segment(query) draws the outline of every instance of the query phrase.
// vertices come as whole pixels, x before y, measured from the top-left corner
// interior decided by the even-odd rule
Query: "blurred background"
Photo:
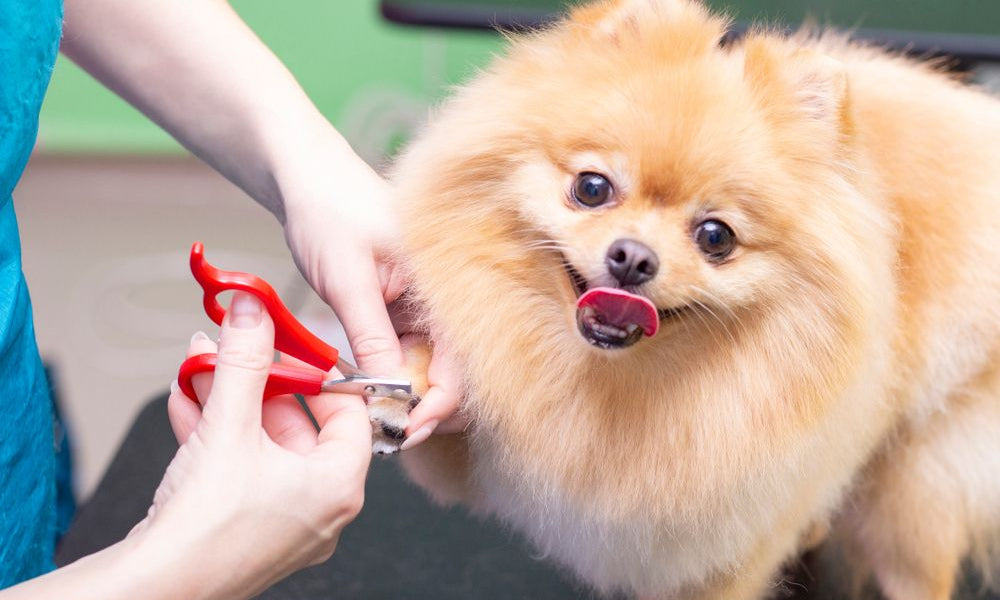
[[[164,133],[65,59],[59,59],[43,109],[38,148],[14,195],[22,234],[25,272],[32,292],[39,343],[44,359],[52,367],[75,449],[77,490],[83,499],[92,491],[138,409],[173,380],[189,336],[200,328],[214,337],[216,329],[201,310],[200,293],[186,266],[191,242],[205,241],[208,259],[226,269],[252,271],[270,281],[307,325],[342,348],[347,348],[336,321],[296,272],[276,221],[236,188],[190,156]],[[471,76],[503,43],[490,26],[533,26],[565,4],[559,0],[376,0],[274,2],[270,0],[232,0],[233,6],[294,73],[309,95],[361,155],[375,166],[384,165],[447,90]],[[969,71],[980,84],[1000,90],[997,37],[1000,32],[1000,3],[995,0],[911,0],[735,1],[714,1],[742,21],[759,17],[795,24],[807,15],[920,54],[945,49],[960,57],[954,67]],[[386,17],[411,25],[392,24]]]

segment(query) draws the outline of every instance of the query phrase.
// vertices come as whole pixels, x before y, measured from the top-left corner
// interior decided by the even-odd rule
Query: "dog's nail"
[[[399,427],[383,423],[381,425],[381,430],[385,435],[391,439],[397,440],[401,440],[405,437],[405,433],[404,429]]]

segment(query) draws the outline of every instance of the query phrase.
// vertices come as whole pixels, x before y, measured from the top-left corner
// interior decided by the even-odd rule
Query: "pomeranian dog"
[[[760,29],[726,45],[727,20],[687,0],[610,0],[582,6],[553,27],[514,38],[508,52],[448,100],[396,165],[393,178],[402,213],[415,299],[433,338],[448,341],[465,371],[470,428],[464,435],[436,437],[402,456],[412,477],[441,502],[460,502],[498,517],[530,538],[539,550],[602,592],[661,598],[745,599],[769,596],[782,566],[819,533],[849,549],[859,576],[872,578],[891,600],[948,599],[963,561],[996,568],[1000,529],[1000,102],[926,65],[827,35],[788,37]]]

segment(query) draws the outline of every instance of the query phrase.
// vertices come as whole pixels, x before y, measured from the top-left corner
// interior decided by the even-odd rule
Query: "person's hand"
[[[399,224],[391,205],[389,186],[339,138],[316,135],[312,142],[302,144],[314,150],[298,154],[277,171],[284,204],[284,222],[286,239],[299,268],[311,285],[334,310],[344,326],[355,358],[361,370],[373,376],[406,376],[405,361],[398,336],[411,333],[410,324],[392,319],[385,307],[397,300],[409,283],[401,263]],[[410,447],[424,440],[433,431],[453,432],[465,425],[454,417],[461,399],[460,380],[454,360],[444,343],[435,343],[428,376],[430,388],[412,413],[407,431],[410,440],[405,447]]]
[[[292,395],[260,401],[273,355],[273,323],[255,297],[237,292],[225,318],[218,347],[218,365],[214,373],[198,375],[193,382],[203,407],[184,396],[174,385],[168,403],[171,423],[181,445],[157,490],[148,517],[133,530],[133,534],[150,537],[199,559],[202,570],[219,570],[218,560],[224,560],[222,577],[208,573],[183,573],[194,581],[217,583],[220,596],[249,596],[302,567],[326,560],[335,550],[340,532],[361,510],[365,479],[371,455],[371,430],[363,400],[357,396],[327,393],[306,400],[321,429],[317,431]],[[203,334],[194,335],[187,354],[192,355],[216,351],[216,345]]]

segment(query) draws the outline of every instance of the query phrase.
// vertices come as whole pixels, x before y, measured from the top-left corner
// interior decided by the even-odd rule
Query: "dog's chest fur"
[[[612,520],[582,509],[558,490],[542,482],[530,482],[520,475],[501,471],[496,460],[487,449],[473,449],[474,476],[482,493],[482,508],[495,515],[529,538],[542,558],[555,561],[576,574],[584,574],[587,582],[604,593],[626,590],[674,590],[699,579],[709,572],[731,566],[740,555],[748,539],[745,532],[741,536],[735,519],[716,518],[712,527],[696,532],[689,523],[675,522],[668,524],[647,519],[631,520]]]

